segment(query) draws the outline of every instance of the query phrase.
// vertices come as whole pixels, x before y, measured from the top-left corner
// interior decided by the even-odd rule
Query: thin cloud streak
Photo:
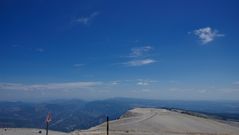
[[[130,57],[136,58],[141,57],[145,57],[145,54],[147,56],[149,52],[153,50],[154,49],[150,46],[144,46],[142,47],[133,48],[132,47],[131,52],[129,56]]]
[[[153,59],[143,59],[141,60],[132,60],[128,62],[124,63],[125,65],[129,66],[133,66],[133,67],[137,66],[141,66],[155,63],[157,61]]]
[[[156,60],[150,57],[152,55],[150,54],[153,49],[153,47],[151,46],[144,46],[140,47],[132,48],[130,54],[129,53],[128,58],[130,58],[130,60],[121,64],[132,67],[141,66],[156,63],[154,62],[158,62]]]
[[[157,80],[143,79],[138,79],[137,85],[145,86],[157,83],[159,83],[159,81]]]
[[[0,83],[0,90],[21,90],[25,91],[40,90],[64,90],[81,89],[90,88],[98,86],[102,84],[102,82],[68,82],[64,83],[57,83],[39,84],[32,84],[26,85],[28,84],[14,83]]]
[[[99,12],[93,12],[93,13],[86,17],[81,17],[77,19],[76,18],[76,22],[78,22],[82,24],[87,25],[97,16],[99,15]]]

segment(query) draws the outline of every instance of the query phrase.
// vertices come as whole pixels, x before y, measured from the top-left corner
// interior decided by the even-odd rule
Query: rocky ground
[[[235,125],[231,125],[224,121],[219,121],[214,119],[194,116],[174,111],[170,111],[165,109],[143,108],[137,108],[129,111],[118,120],[110,121],[110,132],[109,130],[110,135],[239,135],[239,127]],[[106,122],[100,125],[86,130],[75,131],[70,133],[57,132],[53,131],[49,131],[49,135],[106,135]],[[41,129],[27,129],[11,128],[6,129],[0,129],[0,135],[38,135],[42,134],[45,135],[45,131]],[[41,133],[38,132],[41,131]]]
[[[25,128],[0,128],[0,135],[46,135],[45,129],[41,129]],[[49,135],[69,135],[69,134],[61,132],[53,131],[49,131],[49,133],[48,131]]]
[[[230,125],[225,122],[221,122],[213,119],[207,118],[198,117],[190,115],[164,109],[142,108],[138,108],[131,110],[127,113],[121,119],[110,122],[110,134],[117,135],[175,135],[239,135],[239,127],[234,126]],[[106,134],[106,123],[89,129],[84,131],[78,131],[72,132],[76,135],[100,135]]]

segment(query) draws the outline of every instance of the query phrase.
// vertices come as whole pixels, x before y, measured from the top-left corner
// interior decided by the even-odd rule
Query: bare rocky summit
[[[110,129],[109,134],[112,135],[239,135],[239,127],[228,124],[226,121],[220,121],[213,119],[209,118],[199,117],[175,111],[166,110],[166,109],[142,108],[136,108],[129,111],[118,120],[110,121]],[[87,130],[83,130],[75,131],[68,133],[50,131],[48,135],[106,135],[106,123],[91,128]],[[45,131],[43,129],[29,129],[9,128],[7,129],[0,129],[0,135],[45,135]],[[38,132],[41,130],[41,133]]]
[[[29,128],[0,128],[0,135],[46,135],[45,129],[41,129]],[[49,131],[49,135],[69,135],[68,133],[53,131]]]
[[[198,117],[190,115],[164,109],[144,108],[136,108],[128,112],[118,120],[112,121],[110,123],[110,134],[115,135],[239,135],[239,127],[233,126],[226,123],[215,120],[214,119]],[[100,125],[89,129],[84,131],[78,131],[72,132],[76,135],[101,135],[106,134],[105,128],[106,126],[106,122]]]

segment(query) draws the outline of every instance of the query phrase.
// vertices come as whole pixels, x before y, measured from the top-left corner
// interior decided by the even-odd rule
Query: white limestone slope
[[[225,122],[212,119],[199,117],[181,113],[179,112],[171,111],[163,109],[143,108],[137,108],[129,111],[118,120],[110,121],[110,135],[239,135],[239,127],[230,125]],[[102,123],[104,124],[85,130],[75,131],[70,133],[66,133],[53,131],[49,131],[49,135],[106,135],[106,123]],[[0,135],[45,135],[45,130],[43,129],[15,128],[9,128],[5,129],[3,127],[0,131]],[[38,133],[41,129],[42,133]]]
[[[27,128],[0,128],[0,135],[46,135],[45,129],[41,129]],[[69,134],[61,132],[53,131],[49,131],[49,133],[48,131],[49,135],[69,135]],[[38,132],[41,131],[41,133]]]
[[[110,135],[239,135],[239,128],[235,126],[232,126],[224,122],[220,122],[216,120],[198,117],[167,110],[163,109],[143,108],[137,108],[132,110],[131,110],[124,116],[121,119],[110,122]],[[90,130],[76,131],[71,134],[78,135],[101,135],[106,134],[106,122],[100,125],[89,129]]]

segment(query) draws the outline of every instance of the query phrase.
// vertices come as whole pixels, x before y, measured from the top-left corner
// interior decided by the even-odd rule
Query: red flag
[[[50,112],[49,112],[46,118],[45,122],[47,123],[51,122],[52,118],[52,116]]]

